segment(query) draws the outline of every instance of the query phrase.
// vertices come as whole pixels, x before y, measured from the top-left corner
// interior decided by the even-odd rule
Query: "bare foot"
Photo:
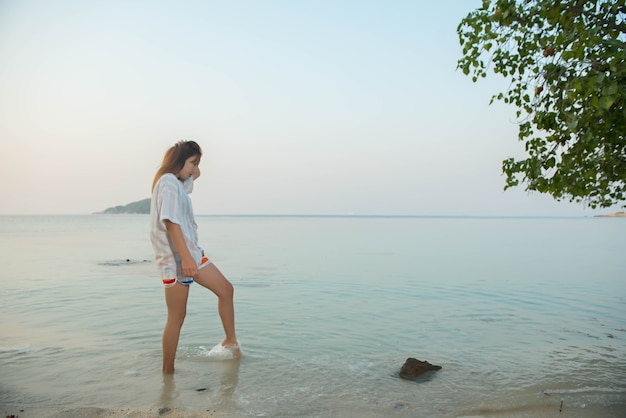
[[[239,359],[243,356],[242,355],[241,349],[238,341],[233,344],[224,340],[221,344],[224,348],[228,350],[232,353],[233,359]]]

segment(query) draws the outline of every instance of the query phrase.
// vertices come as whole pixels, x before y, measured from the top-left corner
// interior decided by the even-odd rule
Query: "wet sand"
[[[224,411],[210,410],[190,410],[165,408],[143,409],[126,408],[112,409],[93,407],[84,407],[68,409],[28,408],[10,410],[4,409],[5,418],[161,418],[202,418],[206,417],[237,418],[240,417]],[[620,418],[626,416],[626,405],[578,407],[550,403],[539,405],[525,406],[503,409],[478,409],[463,411],[456,414],[443,413],[441,417],[450,418]],[[322,412],[321,416],[328,417],[378,417],[372,411],[358,410],[340,407]]]
[[[198,418],[224,416],[214,411],[190,411],[171,409],[137,409],[129,408],[111,409],[92,407],[86,407],[82,408],[77,408],[61,410],[57,410],[45,408],[28,408],[11,411],[4,411],[6,418],[109,418],[151,418],[155,417],[174,418]]]

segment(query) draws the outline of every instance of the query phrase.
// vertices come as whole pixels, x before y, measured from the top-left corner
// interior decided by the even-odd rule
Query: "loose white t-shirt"
[[[165,222],[167,220],[180,226],[188,249],[198,265],[201,261],[202,249],[198,246],[197,227],[193,212],[192,203],[189,195],[193,188],[193,176],[183,183],[174,174],[168,173],[160,177],[154,188],[151,201],[150,220],[150,231],[151,241],[154,249],[156,262],[162,278],[169,279],[182,276],[181,258],[167,230]]]

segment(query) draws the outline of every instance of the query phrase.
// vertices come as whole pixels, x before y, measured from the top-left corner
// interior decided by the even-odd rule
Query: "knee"
[[[226,281],[223,287],[220,292],[220,297],[228,300],[232,300],[234,296],[234,288],[232,284],[228,281]]]

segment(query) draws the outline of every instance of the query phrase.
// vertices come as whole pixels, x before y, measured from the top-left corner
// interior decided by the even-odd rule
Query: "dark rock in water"
[[[400,369],[399,376],[404,379],[412,380],[416,379],[421,375],[427,372],[434,371],[442,369],[442,366],[435,365],[431,364],[427,361],[421,361],[417,359],[413,358],[408,358]]]

